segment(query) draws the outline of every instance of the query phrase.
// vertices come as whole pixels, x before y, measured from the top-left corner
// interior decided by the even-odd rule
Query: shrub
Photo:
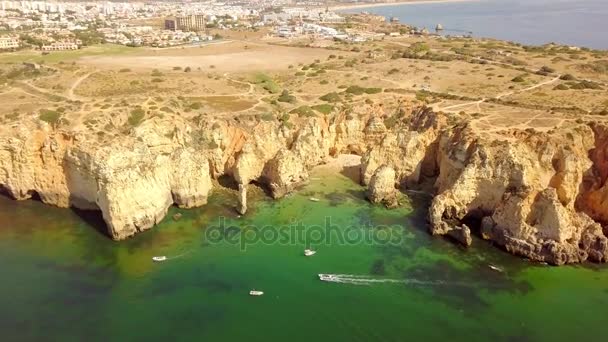
[[[271,78],[267,75],[262,73],[260,73],[255,76],[255,80],[254,80],[256,84],[259,84],[266,90],[270,93],[275,94],[279,93],[281,90],[278,84]]]
[[[145,113],[143,109],[139,107],[132,110],[128,119],[128,123],[132,126],[136,126],[141,122],[145,115]]]
[[[347,93],[355,95],[360,95],[364,93],[365,92],[365,88],[355,85],[354,86],[350,86],[344,91]]]
[[[430,95],[430,93],[426,91],[422,90],[416,92],[416,98],[417,100],[426,102],[428,99]]]
[[[313,109],[308,106],[304,105],[292,110],[291,113],[297,114],[300,117],[313,117],[317,116],[313,110]]]
[[[390,75],[395,74],[399,72],[399,69],[395,68],[393,68],[389,70],[387,74]]]
[[[191,67],[187,66],[188,67],[184,68],[184,72],[191,72]]]
[[[295,103],[296,101],[296,97],[290,94],[289,94],[288,90],[284,89],[281,94],[277,99],[277,101],[281,102],[290,103]]]
[[[163,75],[164,74],[157,69],[154,69],[151,74],[151,76],[156,77],[162,77]]]
[[[382,88],[365,88],[365,90],[364,90],[366,94],[377,94],[382,92]]]
[[[554,73],[555,71],[556,70],[552,68],[547,66],[542,66],[544,67],[541,67],[540,71],[546,73]]]
[[[511,80],[512,82],[521,83],[525,82],[525,80],[523,76],[518,76],[516,77]]]
[[[576,79],[573,75],[569,74],[565,74],[560,77],[561,80],[570,81],[576,80]]]
[[[122,73],[131,72],[131,69],[127,68],[122,68],[124,69],[121,69],[118,71]]]
[[[173,67],[173,70],[176,71],[180,71],[183,69],[181,67],[177,66]]]
[[[274,120],[274,116],[273,114],[269,112],[264,112],[260,117],[261,120],[266,121],[272,121]]]
[[[560,84],[555,87],[554,86],[554,90],[567,90],[571,89],[566,85],[564,84]]]
[[[317,105],[310,107],[313,109],[321,113],[325,114],[329,114],[334,108],[334,106],[329,104],[319,104],[321,105]]]
[[[159,83],[164,81],[164,79],[158,78],[153,78],[152,81],[154,83]]]
[[[54,127],[58,124],[61,118],[61,114],[57,111],[42,109],[41,111],[40,109],[40,114],[39,119],[48,123]]]
[[[342,100],[340,95],[339,94],[335,92],[331,92],[320,97],[320,100],[333,103],[338,102],[339,102]]]

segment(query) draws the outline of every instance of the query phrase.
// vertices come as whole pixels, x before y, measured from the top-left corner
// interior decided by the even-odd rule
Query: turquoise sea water
[[[470,0],[472,1],[400,5],[381,7],[352,9],[342,11],[348,13],[356,13],[364,10],[388,17],[393,16],[399,18],[401,22],[432,30],[439,22],[446,29],[445,34],[459,35],[471,31],[475,37],[486,37],[538,45],[554,42],[598,49],[608,49],[608,1],[604,0]]]
[[[281,201],[258,200],[249,214],[240,218],[234,215],[235,193],[216,191],[206,207],[193,210],[171,209],[170,215],[156,228],[119,243],[111,241],[95,229],[99,223],[96,215],[50,207],[34,201],[18,202],[0,197],[0,336],[3,341],[76,340],[107,341],[158,341],[162,340],[207,341],[407,341],[412,340],[453,341],[569,341],[595,338],[608,332],[608,268],[596,265],[553,267],[539,265],[511,256],[477,239],[469,251],[441,238],[432,238],[426,231],[424,219],[425,198],[413,198],[410,206],[391,211],[369,205],[363,198],[363,189],[344,176],[317,174],[309,186]],[[350,242],[315,242],[312,246],[318,253],[312,257],[303,257],[306,241],[272,241],[272,230],[289,235],[289,225],[299,221],[306,227],[323,226],[328,216],[335,227],[335,236],[350,231]],[[377,281],[389,279],[402,282],[369,282],[365,285],[319,282],[317,273],[350,274]],[[240,247],[238,233],[251,232],[254,226],[270,226],[266,240]],[[356,240],[356,233],[371,232],[378,234],[375,242]],[[221,239],[215,232],[221,215],[226,218]],[[170,259],[160,264],[151,261],[153,255],[166,255]],[[266,292],[264,296],[252,297],[247,294],[252,288]],[[504,274],[489,269],[489,263],[504,268]],[[169,217],[178,211],[184,215],[178,222]],[[394,243],[379,243],[391,235]],[[311,195],[320,198],[319,203],[308,200]]]

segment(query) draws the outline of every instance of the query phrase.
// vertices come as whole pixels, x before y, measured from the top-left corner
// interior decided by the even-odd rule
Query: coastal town
[[[396,19],[364,13],[357,15],[346,15],[335,12],[324,2],[312,1],[270,0],[244,3],[240,1],[214,2],[79,2],[41,1],[0,1],[0,51],[14,51],[22,49],[36,49],[46,53],[54,51],[82,49],[100,43],[108,43],[134,47],[142,46],[165,47],[205,44],[222,38],[222,31],[263,32],[269,37],[292,39],[309,37],[357,43],[389,36],[393,37],[405,34],[430,34],[426,28],[417,29],[399,23]]]

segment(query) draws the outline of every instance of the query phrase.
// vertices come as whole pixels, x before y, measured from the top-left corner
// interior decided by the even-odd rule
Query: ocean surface
[[[346,13],[356,13],[366,11],[388,17],[395,16],[403,23],[410,24],[420,28],[425,27],[432,31],[440,23],[445,29],[444,34],[460,35],[470,31],[476,37],[488,37],[535,45],[540,45],[552,42],[598,49],[608,49],[608,1],[604,0],[470,0],[472,1],[400,5],[342,10]]]
[[[312,184],[280,201],[257,200],[249,214],[239,218],[232,209],[237,195],[217,190],[206,207],[190,210],[171,208],[169,216],[157,227],[126,241],[115,243],[99,232],[102,228],[99,214],[50,207],[35,201],[16,202],[0,196],[0,338],[4,341],[362,341],[570,341],[601,339],[608,331],[608,267],[601,265],[554,267],[535,264],[510,255],[476,238],[472,249],[464,249],[444,239],[428,236],[424,218],[429,199],[418,197],[400,209],[390,211],[364,201],[364,189],[343,175],[314,174]],[[340,274],[335,282],[320,282],[317,273]],[[306,228],[299,238],[290,227],[296,224]],[[169,260],[156,264],[150,259],[156,255],[166,255]],[[311,257],[302,256],[304,248],[311,247],[318,253]],[[261,297],[248,296],[251,289],[265,291]],[[327,220],[331,220],[331,234],[324,233]],[[184,216],[176,221],[170,217],[179,211]],[[489,265],[500,267],[503,272],[492,270]],[[308,200],[314,195],[320,202]]]

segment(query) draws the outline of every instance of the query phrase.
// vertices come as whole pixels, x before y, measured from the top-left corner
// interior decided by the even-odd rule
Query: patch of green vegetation
[[[294,109],[289,113],[293,113],[296,114],[300,117],[316,117],[317,115],[311,107],[304,105]]]
[[[574,75],[569,74],[565,74],[560,77],[561,80],[569,81],[573,81],[577,79],[573,76]]]
[[[139,50],[121,45],[109,44],[100,44],[102,45],[90,46],[79,50],[57,51],[44,55],[42,55],[39,51],[31,50],[25,50],[14,53],[0,55],[0,63],[12,63],[33,62],[42,64],[43,63],[58,63],[63,61],[64,63],[86,56],[109,55],[118,55],[132,53]]]
[[[318,104],[320,105],[315,105],[311,107],[312,109],[324,114],[326,114],[326,115],[332,112],[334,108],[334,106],[329,104]]]
[[[274,121],[274,115],[272,113],[268,112],[267,112],[260,115],[260,119],[264,121]]]
[[[600,84],[590,81],[584,80],[580,82],[568,82],[567,84],[570,88],[571,89],[580,90],[584,90],[588,89],[593,90],[601,90],[603,89]]]
[[[280,86],[269,76],[263,73],[259,73],[255,75],[254,79],[254,83],[261,85],[265,90],[272,94],[278,94],[281,90]]]
[[[340,102],[342,99],[340,95],[336,92],[331,92],[320,97],[320,100],[333,103]]]
[[[416,99],[420,101],[427,102],[431,94],[429,92],[422,90],[416,92]]]
[[[161,73],[158,69],[154,69],[151,74],[151,76],[156,77],[160,77],[164,76],[162,72]]]
[[[596,61],[583,64],[577,66],[578,69],[582,71],[590,73],[603,74],[608,74],[608,60],[598,60],[600,61]]]
[[[394,127],[406,116],[404,110],[400,109],[396,113],[389,117],[384,120],[384,125],[389,129]]]
[[[59,122],[61,118],[61,113],[57,111],[52,110],[42,109],[40,112],[39,119],[48,123],[52,126],[55,127]]]
[[[191,109],[194,110],[198,110],[202,108],[202,104],[199,102],[194,102],[189,105],[190,110]]]
[[[292,104],[296,102],[296,97],[290,94],[288,90],[286,89],[284,89],[281,94],[277,99],[278,102],[291,103],[293,103]]]
[[[382,88],[368,88],[362,87],[355,85],[351,86],[350,86],[344,91],[348,94],[358,95],[367,94],[376,94],[382,92]]]
[[[128,123],[132,126],[136,126],[140,124],[142,121],[145,115],[145,111],[140,107],[139,107],[132,110],[128,119]]]

